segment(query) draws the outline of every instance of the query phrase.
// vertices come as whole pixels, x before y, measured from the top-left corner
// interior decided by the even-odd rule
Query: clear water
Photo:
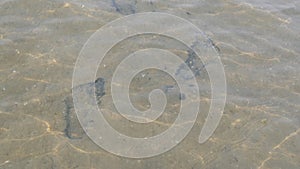
[[[249,1],[239,0],[222,0],[212,1],[198,0],[182,1],[178,0],[166,1],[148,0],[136,1],[84,0],[55,1],[37,0],[1,0],[0,6],[0,168],[104,168],[129,168],[153,168],[196,169],[241,168],[254,169],[281,168],[298,169],[300,165],[300,30],[300,3],[296,0],[253,0]],[[107,23],[128,14],[152,11],[170,13],[186,19],[196,25],[208,35],[219,49],[221,58],[225,68],[228,92],[225,110],[220,124],[211,138],[203,144],[196,142],[205,118],[209,104],[209,93],[207,72],[203,71],[199,78],[202,83],[203,98],[201,112],[194,127],[184,141],[168,152],[155,157],[144,159],[132,159],[119,157],[106,152],[91,141],[81,129],[68,99],[71,93],[71,83],[74,64],[83,45],[96,30]],[[126,121],[116,114],[106,92],[102,103],[105,115],[114,128],[125,134],[137,137],[144,137],[146,133],[154,135],[166,129],[176,116],[173,112],[176,107],[169,106],[160,122],[147,127],[126,125]],[[148,103],[146,97],[147,93],[153,89],[172,83],[172,79],[156,71],[147,71],[147,76],[152,78],[151,82],[146,81],[138,75],[131,86],[133,104],[140,109],[146,109]],[[108,66],[99,70],[99,74],[108,80],[120,58],[116,57],[125,51],[129,53],[131,48],[141,40],[132,38],[126,43],[120,44],[112,49],[105,61]],[[153,39],[158,42],[153,44],[164,46],[163,39]],[[176,104],[177,100],[170,93],[171,104]],[[178,53],[185,50],[181,46]],[[171,40],[166,44],[173,44]]]

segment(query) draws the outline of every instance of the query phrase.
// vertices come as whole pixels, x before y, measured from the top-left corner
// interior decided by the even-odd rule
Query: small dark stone
[[[96,79],[95,84],[95,92],[98,103],[100,99],[100,98],[105,95],[105,82],[104,78],[99,77],[101,78]]]
[[[186,97],[184,93],[180,93],[179,96],[179,100],[185,100],[186,98]]]
[[[220,52],[220,48],[210,39],[208,39],[209,43],[218,51],[216,52]]]

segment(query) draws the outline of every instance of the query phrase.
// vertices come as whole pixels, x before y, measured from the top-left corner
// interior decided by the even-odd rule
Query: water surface
[[[57,0],[53,1],[39,0],[1,0],[0,5],[0,149],[0,168],[108,168],[114,169],[121,168],[151,168],[197,169],[242,168],[253,169],[282,168],[297,169],[300,165],[300,48],[300,3],[295,0],[265,0],[261,1],[257,0],[246,1],[242,0],[219,0],[215,1],[201,0],[182,1],[178,0],[166,1],[148,0],[138,1],[104,0],[100,1],[92,0],[81,1],[77,0]],[[197,142],[198,136],[208,111],[210,94],[208,74],[204,69],[197,78],[201,84],[201,110],[195,126],[183,142],[169,152],[152,158],[142,159],[131,159],[118,157],[105,151],[92,142],[85,134],[78,123],[70,100],[72,75],[75,62],[83,45],[96,30],[110,21],[129,14],[152,11],[173,14],[186,19],[196,25],[210,37],[219,50],[220,56],[225,68],[228,92],[224,115],[216,131],[210,139],[202,145]],[[107,118],[113,127],[123,133],[136,137],[152,136],[163,131],[176,119],[179,98],[173,98],[178,94],[176,86],[169,96],[169,102],[165,115],[161,117],[159,122],[146,126],[129,124],[116,113],[110,99],[109,88],[104,96],[101,104]],[[174,83],[171,77],[156,71],[150,70],[141,73],[134,79],[130,88],[133,104],[142,111],[147,108],[147,93],[155,88],[162,88]],[[106,79],[106,84],[109,85],[111,75],[125,53],[129,53],[134,49],[142,48],[140,41],[145,37],[135,37],[119,44],[112,49],[100,67],[98,74]],[[170,50],[184,58],[188,57],[187,49],[173,41],[162,38],[146,37],[154,40],[147,45],[162,48],[169,45]]]

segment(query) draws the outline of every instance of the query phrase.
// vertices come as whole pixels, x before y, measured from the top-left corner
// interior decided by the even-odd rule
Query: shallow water
[[[0,168],[146,168],[179,168],[189,169],[247,168],[252,169],[282,168],[297,169],[300,165],[300,51],[300,3],[295,0],[282,1],[256,0],[247,1],[241,0],[195,1],[165,1],[149,0],[138,1],[104,0],[100,1],[92,0],[81,1],[77,0],[64,1],[60,0],[51,1],[41,0],[1,0],[0,5],[0,137]],[[210,96],[209,79],[204,69],[197,78],[201,85],[201,110],[194,128],[183,141],[173,149],[159,156],[143,159],[132,159],[119,157],[109,153],[97,146],[86,135],[79,124],[70,101],[73,69],[80,50],[91,35],[102,26],[111,21],[128,14],[152,11],[170,13],[186,19],[196,25],[210,37],[219,50],[220,56],[225,68],[227,83],[227,99],[223,117],[217,129],[210,139],[202,145],[197,142],[199,133],[207,114]],[[169,100],[166,112],[157,122],[149,126],[128,124],[126,120],[116,113],[110,98],[109,89],[105,89],[106,94],[102,97],[101,105],[107,119],[114,128],[125,134],[136,137],[143,137],[155,135],[167,129],[177,116],[176,112],[180,99],[175,96],[179,94],[176,87],[167,96]],[[142,48],[140,39],[150,39],[155,42],[148,42],[149,46],[164,48],[166,43],[177,54],[184,58],[188,57],[184,47],[171,40],[167,41],[163,38],[147,37],[135,37],[114,47],[107,55],[97,74],[105,79],[108,87],[113,71],[122,58],[120,55],[130,53],[135,49]],[[166,89],[175,82],[166,75],[151,70],[137,75],[130,88],[133,104],[144,111],[148,107],[147,94],[154,88]]]

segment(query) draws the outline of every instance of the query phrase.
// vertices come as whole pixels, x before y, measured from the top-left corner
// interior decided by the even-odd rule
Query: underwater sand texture
[[[274,169],[279,168],[298,169],[300,165],[300,25],[300,4],[296,0],[282,1],[284,0],[267,1],[221,0],[213,1],[205,0],[175,1],[95,0],[69,0],[65,1],[59,0],[52,1],[40,0],[1,0],[0,5],[0,169],[62,168],[129,169],[133,168],[150,169],[154,168],[165,169],[169,168],[180,169],[232,169],[236,168],[255,169]],[[91,141],[83,131],[77,119],[70,99],[72,88],[72,75],[76,59],[83,45],[96,30],[107,23],[128,14],[151,11],[170,13],[186,19],[196,25],[209,36],[219,53],[224,66],[227,80],[227,101],[223,116],[217,129],[210,139],[202,145],[197,142],[199,134],[207,114],[210,101],[209,79],[205,69],[192,71],[201,73],[196,78],[200,84],[201,108],[196,124],[186,138],[175,148],[159,156],[143,159],[129,159],[116,156],[105,151]],[[141,43],[145,37],[135,37],[119,44],[110,51],[99,69],[97,76],[105,79],[105,94],[101,94],[99,105],[110,124],[119,131],[130,136],[141,137],[155,135],[167,129],[176,118],[179,102],[181,98],[173,79],[166,75],[152,70],[142,72],[134,79],[130,88],[133,105],[144,111],[148,106],[147,95],[153,88],[160,88],[168,92],[169,101],[164,115],[154,123],[149,126],[129,123],[116,112],[112,102],[109,88],[111,75],[125,53],[131,53],[133,49],[142,48]],[[198,68],[202,66],[200,60],[196,61],[185,47],[170,40],[149,35],[146,39],[156,41],[148,46],[168,47],[171,51],[186,60],[190,59]]]

